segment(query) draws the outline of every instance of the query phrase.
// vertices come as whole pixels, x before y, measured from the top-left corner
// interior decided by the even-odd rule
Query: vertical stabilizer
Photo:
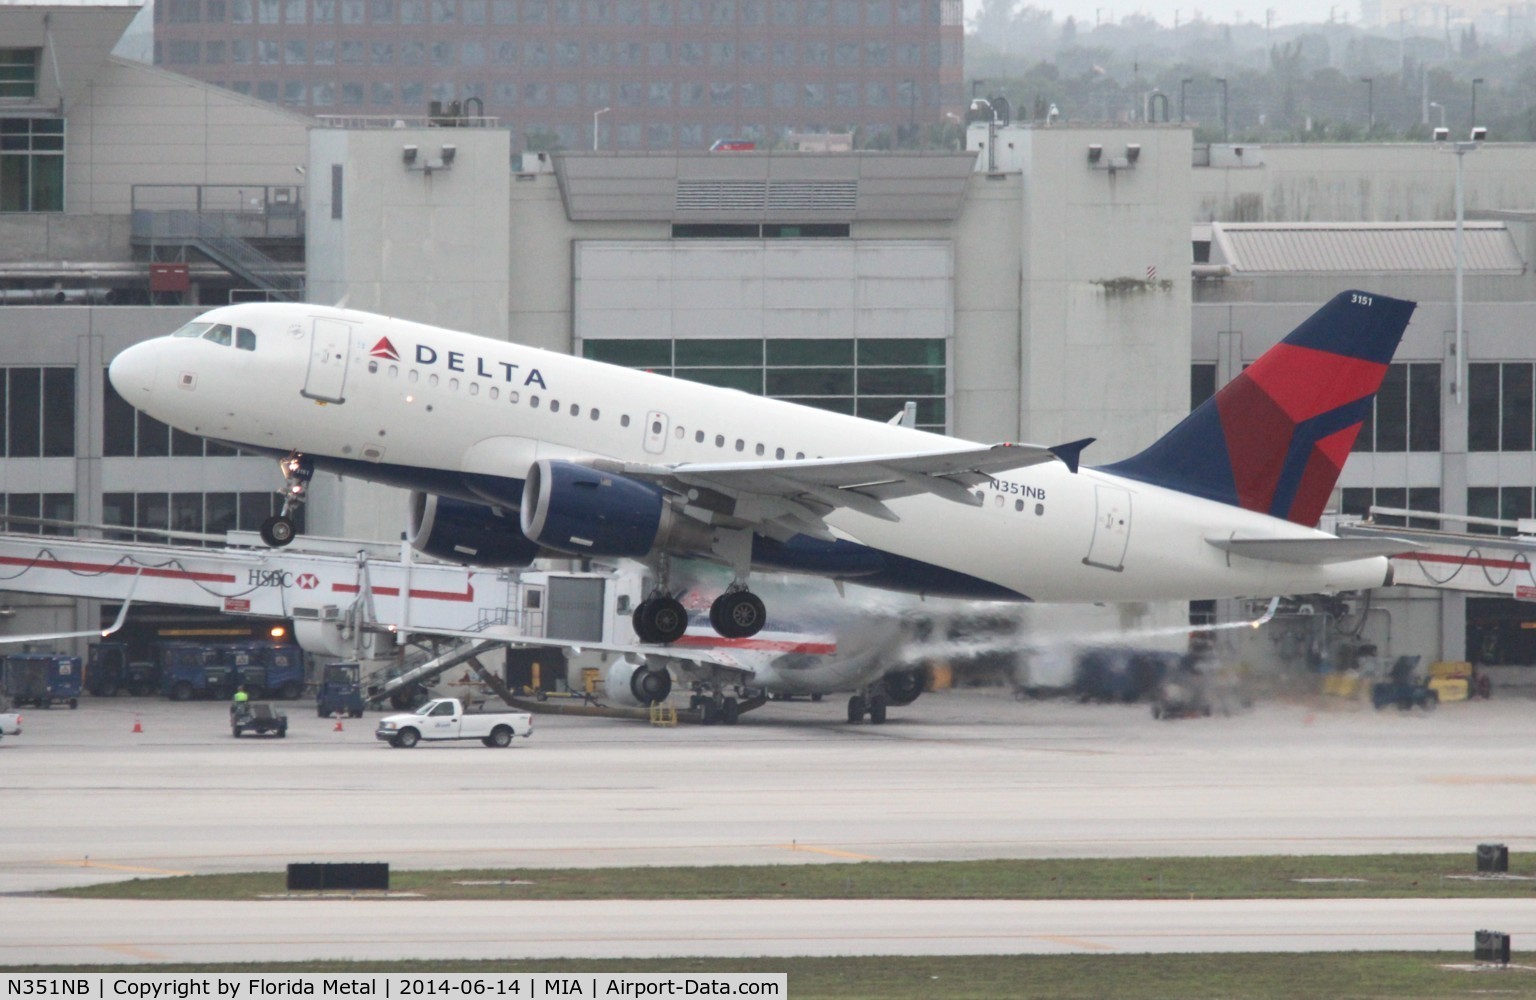
[[[1415,303],[1357,291],[1341,292],[1154,444],[1129,459],[1102,468],[1107,472],[1256,511],[1311,527],[1317,523],[1415,307]]]

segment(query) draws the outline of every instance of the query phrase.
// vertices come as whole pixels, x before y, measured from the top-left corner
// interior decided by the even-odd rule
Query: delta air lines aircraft
[[[1342,539],[1314,529],[1414,308],[1413,303],[1352,290],[1334,298],[1166,435],[1135,456],[1098,468],[1078,467],[1085,440],[1063,445],[979,444],[378,315],[308,304],[241,304],[212,309],[178,331],[125,349],[109,367],[113,385],[130,404],[179,429],[279,458],[287,483],[283,511],[262,528],[268,544],[284,545],[294,536],[290,516],[316,469],[410,489],[408,541],[421,552],[465,564],[521,568],[542,553],[648,560],[657,570],[657,588],[634,612],[635,630],[644,643],[674,643],[688,628],[687,614],[669,584],[669,556],[699,557],[731,567],[734,583],[711,604],[710,623],[722,637],[749,638],[764,626],[767,609],[747,585],[753,568],[797,571],[909,592],[993,600],[1076,601],[1176,600],[1352,590],[1390,583],[1387,555],[1412,546],[1392,539]]]

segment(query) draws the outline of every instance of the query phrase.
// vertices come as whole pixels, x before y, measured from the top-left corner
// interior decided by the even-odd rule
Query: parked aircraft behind
[[[305,304],[262,303],[217,307],[174,333],[126,349],[111,363],[111,382],[129,403],[176,428],[280,458],[287,483],[285,508],[262,531],[271,545],[292,540],[291,512],[317,468],[411,489],[410,541],[423,553],[469,565],[521,567],[543,554],[646,559],[657,569],[657,588],[634,612],[635,631],[647,643],[673,643],[685,635],[688,619],[667,574],[670,556],[698,556],[731,567],[734,582],[711,604],[710,622],[723,637],[748,638],[765,626],[766,608],[746,586],[754,567],[805,572],[908,592],[999,600],[1074,601],[1172,600],[1350,590],[1389,583],[1388,554],[1412,547],[1392,539],[1341,539],[1314,528],[1415,306],[1408,302],[1351,290],[1333,299],[1165,436],[1134,457],[1104,467],[1078,469],[1085,440],[1049,447],[1014,444],[983,445],[363,312]]]

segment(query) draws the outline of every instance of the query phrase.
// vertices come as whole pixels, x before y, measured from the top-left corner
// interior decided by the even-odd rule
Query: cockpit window
[[[241,350],[256,351],[256,336],[253,331],[246,328],[236,328],[236,347]]]
[[[193,321],[174,332],[171,336],[179,338],[199,338],[216,324],[206,322]]]
[[[230,326],[223,324],[213,324],[201,337],[223,346],[231,346],[233,339],[233,332]]]

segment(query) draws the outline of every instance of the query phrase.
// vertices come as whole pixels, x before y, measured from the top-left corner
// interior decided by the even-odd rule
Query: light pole
[[[997,173],[996,160],[997,116],[996,111],[988,100],[979,98],[972,101],[970,106],[971,112],[984,111],[988,117],[988,132],[987,149],[988,173],[993,174]]]
[[[1478,86],[1484,82],[1484,78],[1473,78],[1471,89],[1470,128],[1477,128],[1477,117],[1476,112],[1477,90]]]
[[[1467,141],[1446,142],[1444,129],[1436,131],[1437,146],[1456,155],[1455,185],[1454,294],[1455,332],[1455,397],[1458,404],[1462,403],[1467,369],[1464,326],[1463,322],[1464,306],[1463,286],[1464,270],[1464,158],[1467,153],[1476,151],[1486,137],[1486,130],[1473,127]]]
[[[1222,93],[1222,129],[1223,143],[1229,142],[1228,115],[1228,82],[1226,78],[1217,78],[1217,82],[1221,83]]]
[[[1373,78],[1365,77],[1360,80],[1367,85],[1368,101],[1367,136],[1374,130],[1374,110],[1373,95],[1374,83]]]
[[[603,114],[611,111],[611,107],[604,107],[595,111],[593,115],[593,128],[592,145],[593,151],[599,151],[599,117]]]
[[[1438,102],[1431,101],[1428,106],[1432,109],[1438,109],[1439,113],[1439,128],[1445,128],[1445,117],[1446,111],[1444,105]]]
[[[1186,107],[1186,89],[1188,85],[1193,82],[1193,78],[1182,78],[1180,85],[1180,119],[1181,123],[1187,122]]]

